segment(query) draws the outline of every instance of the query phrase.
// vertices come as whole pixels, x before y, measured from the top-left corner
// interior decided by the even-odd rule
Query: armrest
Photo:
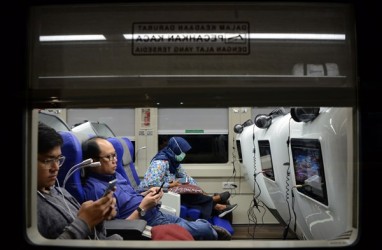
[[[141,219],[135,220],[114,219],[114,220],[105,221],[105,227],[107,232],[107,236],[114,234],[118,234],[123,237],[124,240],[145,240],[151,239],[143,232],[146,230],[146,226],[147,222],[144,220],[139,220]]]

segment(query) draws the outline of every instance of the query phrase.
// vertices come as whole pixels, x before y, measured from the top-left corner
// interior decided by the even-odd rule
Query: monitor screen
[[[320,143],[318,139],[301,139],[291,138],[291,149],[292,153],[295,177],[296,181],[296,185],[303,185],[297,188],[298,191],[328,206],[328,201],[327,196],[323,161],[321,147]]]
[[[273,180],[275,180],[271,153],[270,144],[268,140],[260,140],[258,141],[259,147],[260,159],[262,171],[264,171],[263,174],[264,176]]]
[[[242,155],[241,144],[240,140],[236,140],[237,152],[238,152],[239,162],[242,163],[243,163]]]

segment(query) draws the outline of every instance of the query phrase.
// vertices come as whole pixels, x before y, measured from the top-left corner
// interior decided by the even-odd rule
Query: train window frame
[[[43,238],[36,230],[36,193],[31,191],[36,185],[36,177],[37,115],[34,109],[55,107],[64,108],[85,108],[89,107],[104,108],[121,108],[162,106],[167,108],[180,107],[193,107],[204,108],[209,107],[278,106],[282,105],[315,106],[340,106],[351,107],[357,114],[357,86],[355,64],[355,57],[356,51],[354,37],[354,33],[350,32],[350,42],[346,43],[345,56],[350,58],[345,71],[349,73],[346,77],[310,76],[304,76],[274,75],[270,77],[262,75],[257,76],[241,74],[237,75],[220,75],[208,74],[199,76],[197,71],[194,75],[154,75],[137,74],[129,77],[116,75],[112,77],[104,76],[86,78],[71,75],[62,77],[55,75],[44,75],[42,61],[44,59],[37,47],[39,33],[33,25],[38,27],[39,21],[34,18],[53,10],[58,6],[38,6],[33,8],[32,13],[30,34],[31,38],[30,51],[30,74],[28,80],[28,95],[31,100],[25,115],[27,121],[23,131],[28,135],[25,144],[26,162],[32,162],[30,170],[25,162],[24,180],[28,185],[25,199],[27,219],[26,224],[26,236],[31,244],[46,246],[87,246],[91,244],[95,247],[126,247],[126,242],[106,242],[108,245],[86,241],[48,240]],[[177,246],[213,248],[220,247],[257,248],[262,247],[291,248],[296,247],[351,246],[356,242],[358,226],[358,181],[354,185],[354,209],[353,213],[354,233],[350,239],[315,241],[288,241],[288,247],[284,242],[268,241],[264,243],[258,241],[204,242],[178,242]],[[352,10],[352,5],[325,3],[321,5],[337,8],[343,7],[345,23],[350,26],[344,29],[353,30],[354,14]],[[357,142],[358,114],[354,115],[354,141]],[[142,247],[142,242],[129,241],[129,248]],[[158,242],[146,242],[144,248],[158,248]],[[160,247],[174,248],[172,243],[161,242]],[[297,6],[301,7],[313,6],[309,3],[298,3]],[[272,8],[278,5],[273,4],[257,3]],[[283,8],[296,7],[292,4]],[[326,43],[317,42],[317,46]],[[117,80],[106,84],[111,79]],[[355,173],[354,181],[359,176]],[[358,162],[357,154],[354,162]],[[126,86],[126,81],[132,84]],[[190,95],[184,97],[185,92]],[[340,94],[344,98],[337,98]],[[72,43],[77,46],[81,43]],[[198,55],[204,58],[209,56]],[[314,5],[320,6],[321,2]],[[50,44],[44,44],[45,48]],[[355,149],[358,145],[352,145]]]

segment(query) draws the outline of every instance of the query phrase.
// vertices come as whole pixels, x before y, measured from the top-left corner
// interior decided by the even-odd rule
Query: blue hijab
[[[181,137],[171,137],[168,142],[168,145],[157,153],[153,158],[151,161],[160,160],[167,160],[169,163],[169,167],[170,173],[175,174],[177,171],[178,166],[179,168],[180,163],[175,160],[175,155],[177,155],[181,154],[181,152],[187,153],[191,148],[190,144],[183,138]]]

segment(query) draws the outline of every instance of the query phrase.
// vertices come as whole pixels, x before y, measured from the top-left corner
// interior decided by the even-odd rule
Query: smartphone
[[[186,177],[184,177],[177,180],[182,184],[187,184],[188,182],[188,178]]]
[[[117,181],[117,179],[115,179],[111,181],[110,180],[108,186],[105,191],[103,195],[104,196],[105,196],[111,191],[113,191],[116,185]]]
[[[163,182],[158,190],[155,194],[155,195],[159,193],[163,187],[165,183],[166,182]]]

